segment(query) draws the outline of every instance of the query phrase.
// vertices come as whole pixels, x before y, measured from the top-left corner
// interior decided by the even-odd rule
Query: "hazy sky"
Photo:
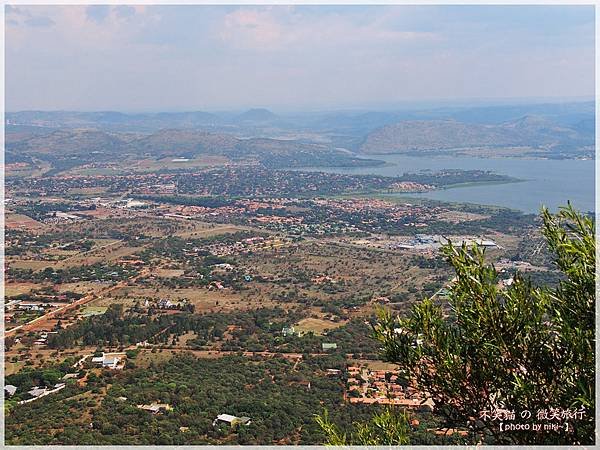
[[[6,6],[6,108],[10,111],[29,109],[119,110],[123,111],[218,110],[250,107],[327,109],[377,105],[405,101],[449,99],[594,96],[594,6],[296,6],[147,6]]]

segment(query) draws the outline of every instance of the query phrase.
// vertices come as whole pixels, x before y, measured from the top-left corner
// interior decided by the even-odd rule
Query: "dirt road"
[[[101,290],[97,293],[89,294],[72,303],[67,304],[51,311],[25,324],[15,327],[10,330],[5,332],[5,337],[8,337],[20,330],[25,331],[31,331],[37,329],[42,330],[48,326],[48,322],[65,313],[86,304],[107,294],[113,291],[126,286],[131,282],[135,281],[140,278],[148,275],[150,270],[146,268],[142,270],[139,274],[118,283],[114,285]]]

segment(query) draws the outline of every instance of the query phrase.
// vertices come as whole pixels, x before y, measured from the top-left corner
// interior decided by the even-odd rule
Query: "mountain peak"
[[[239,121],[262,122],[267,121],[274,120],[278,118],[278,116],[269,110],[264,108],[254,108],[248,110],[235,118]]]

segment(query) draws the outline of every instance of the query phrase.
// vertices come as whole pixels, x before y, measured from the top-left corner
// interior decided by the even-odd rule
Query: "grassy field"
[[[7,212],[5,215],[5,227],[8,229],[15,228],[31,230],[37,230],[45,228],[45,224],[37,221],[26,215]]]
[[[346,321],[341,321],[335,322],[328,320],[310,317],[300,320],[298,323],[294,324],[294,327],[297,332],[304,332],[302,333],[312,332],[317,335],[322,335],[326,331],[334,329],[339,327],[346,323]]]
[[[159,364],[166,361],[170,360],[173,356],[173,352],[168,350],[164,350],[160,349],[154,352],[148,349],[144,349],[139,352],[135,359],[132,360],[136,367],[143,367],[141,368],[149,367],[151,363]]]
[[[126,258],[135,253],[143,250],[143,247],[135,247],[126,245],[119,241],[114,241],[110,243],[102,245],[87,252],[79,253],[57,263],[56,267],[62,268],[73,267],[84,265],[90,265],[102,262],[116,262],[121,259]]]
[[[97,291],[101,289],[106,288],[107,284],[103,282],[83,281],[68,283],[64,283],[56,286],[57,292],[74,292],[84,294]]]
[[[152,275],[164,278],[174,278],[182,276],[184,274],[184,270],[178,269],[177,269],[156,268],[151,271]]]
[[[28,294],[33,290],[41,288],[47,285],[45,285],[27,282],[7,282],[4,287],[4,294],[6,297],[10,297],[23,294]]]
[[[20,359],[23,355],[27,355],[27,360],[33,362],[32,367],[41,367],[44,363],[61,361],[68,357],[80,358],[84,355],[90,354],[95,351],[95,347],[89,347],[73,349],[67,351],[59,352],[52,349],[44,348],[31,348],[26,350],[22,345],[16,345],[5,353],[5,375],[9,375],[16,372],[25,367],[25,362],[20,360],[13,362],[15,358]]]
[[[218,155],[200,155],[195,158],[184,161],[176,161],[179,159],[173,156],[160,159],[143,159],[138,161],[132,165],[133,170],[143,172],[153,172],[165,169],[183,169],[200,168],[223,165],[229,162],[228,158]]]
[[[85,306],[81,311],[81,315],[85,317],[95,315],[101,315],[105,313],[108,308],[109,307],[89,306]]]
[[[45,248],[38,254],[42,259],[32,259],[30,255],[28,258],[10,257],[6,260],[10,262],[11,267],[25,269],[42,270],[49,266],[55,269],[64,269],[68,268],[94,264],[99,262],[114,261],[128,256],[142,249],[141,247],[133,247],[127,246],[118,240],[110,239],[96,239],[94,247],[88,251],[83,251],[66,250],[51,246]]]
[[[20,370],[25,366],[25,362],[23,361],[11,362],[7,360],[5,360],[5,364],[4,369],[5,375],[10,375],[16,373]]]
[[[156,301],[160,299],[167,299],[173,302],[178,302],[186,300],[193,304],[196,312],[222,312],[258,308],[266,304],[254,298],[254,301],[246,299],[239,293],[234,292],[230,289],[216,290],[211,290],[197,287],[176,289],[164,288],[144,287],[139,286],[128,286],[117,289],[111,293],[110,297],[106,296],[101,299],[93,300],[89,305],[98,306],[109,306],[110,304],[119,303],[127,307],[132,307],[138,300],[141,304],[146,298]]]
[[[192,331],[190,331],[186,333],[180,336],[179,336],[177,344],[179,346],[185,347],[189,341],[197,337],[196,333]]]
[[[104,194],[108,191],[107,187],[98,186],[98,187],[75,188],[70,189],[68,192],[69,195],[84,195],[97,196],[103,194]]]
[[[218,225],[199,222],[193,222],[193,225],[180,232],[175,233],[176,236],[184,238],[199,238],[208,237],[225,234],[232,234],[241,231],[251,229],[247,227],[231,225]]]
[[[57,262],[48,260],[42,260],[20,259],[11,257],[6,259],[10,266],[10,267],[18,269],[30,269],[34,271],[42,270],[48,267],[56,267]]]

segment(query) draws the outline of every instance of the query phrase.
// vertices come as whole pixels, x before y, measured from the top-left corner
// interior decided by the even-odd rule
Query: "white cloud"
[[[352,105],[409,99],[540,96],[551,95],[567,96],[588,95],[594,93],[594,17],[583,14],[572,23],[556,14],[541,22],[529,11],[530,18],[521,18],[517,32],[507,32],[518,9],[504,15],[487,12],[482,20],[481,9],[385,7],[272,7],[154,6],[135,5],[88,10],[85,6],[19,6],[6,9],[6,103],[8,109],[216,109],[257,104],[268,106]]]
[[[13,8],[7,12],[7,16],[12,22],[13,26],[7,27],[7,41],[10,45],[9,51],[19,47],[32,45],[45,46],[51,51],[53,46],[59,43],[63,46],[76,47],[109,47],[127,41],[156,17],[147,13],[147,7],[143,5],[128,6],[126,10],[119,6],[105,6],[90,10],[91,7],[79,6],[32,6]],[[51,40],[40,39],[40,35],[29,30],[26,26],[51,27]]]
[[[240,8],[224,16],[219,36],[226,43],[240,49],[263,51],[276,50],[287,50],[291,48],[313,46],[324,48],[351,46],[384,45],[407,43],[424,40],[431,41],[441,39],[435,33],[422,31],[392,29],[385,17],[377,17],[373,20],[363,19],[360,24],[353,18],[338,13],[306,16],[293,7],[264,7],[262,8]]]

